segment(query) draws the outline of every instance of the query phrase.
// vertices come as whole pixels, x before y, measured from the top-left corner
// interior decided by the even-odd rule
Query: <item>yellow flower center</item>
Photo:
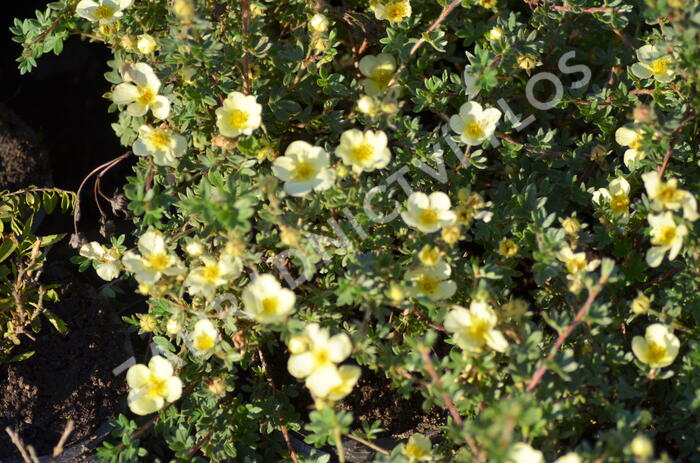
[[[233,127],[239,129],[243,128],[247,122],[249,118],[248,112],[237,109],[231,111],[229,118],[229,124]]]
[[[210,284],[215,284],[220,277],[221,276],[221,272],[218,264],[212,264],[204,267],[202,271],[202,276],[204,280]]]
[[[657,193],[657,197],[661,203],[669,203],[674,202],[679,200],[679,191],[675,187],[667,184],[660,185]]]
[[[486,335],[489,330],[489,325],[487,321],[472,316],[472,322],[469,328],[469,333],[472,338],[477,340],[481,340],[485,342]]]
[[[673,225],[667,225],[662,227],[659,235],[658,242],[663,246],[671,246],[671,245],[675,239],[676,235],[676,228],[675,224]]]
[[[307,181],[315,178],[316,174],[316,169],[313,164],[307,161],[301,161],[296,167],[293,175],[293,179],[299,181]]]
[[[165,397],[167,394],[167,381],[158,379],[152,375],[149,383],[150,383],[147,393],[148,396],[152,398]]]
[[[393,76],[393,71],[386,69],[382,69],[375,71],[371,78],[380,89],[386,89]]]
[[[374,150],[372,146],[368,143],[364,143],[354,148],[353,153],[353,157],[361,164],[365,163],[372,158]]]
[[[116,10],[110,6],[106,5],[99,5],[94,11],[93,16],[98,20],[107,20],[111,19],[114,14]]]
[[[406,455],[415,459],[420,459],[427,455],[426,454],[425,450],[421,447],[412,443],[408,443],[404,448],[404,452]]]
[[[649,342],[647,348],[647,359],[649,364],[657,363],[661,361],[665,357],[666,353],[666,349],[662,346],[653,342]]]
[[[430,226],[435,225],[438,221],[438,216],[436,211],[432,209],[424,209],[419,213],[418,221],[424,226]]]
[[[327,349],[323,348],[314,350],[312,354],[313,354],[314,362],[317,367],[325,365],[331,362],[330,355]]]
[[[627,196],[619,195],[620,196],[613,197],[610,203],[611,210],[617,214],[621,214],[627,212],[629,204],[629,200]]]
[[[197,350],[204,351],[208,350],[214,347],[215,343],[215,338],[208,333],[204,332],[200,332],[202,333],[198,333],[194,340],[194,346]]]
[[[147,86],[142,87],[138,87],[138,96],[136,101],[144,106],[149,106],[154,103],[157,95],[156,94],[151,87]]]
[[[653,74],[658,75],[662,75],[668,73],[668,66],[670,65],[671,59],[668,57],[664,57],[653,61],[649,66]]]
[[[160,253],[158,254],[152,254],[146,257],[145,262],[145,266],[150,269],[156,271],[161,271],[165,269],[169,266],[170,261],[168,257],[165,253]]]
[[[473,213],[471,209],[464,207],[459,207],[456,212],[456,216],[457,220],[460,224],[468,224],[472,221],[473,217]]]
[[[402,1],[393,2],[386,6],[386,18],[390,21],[394,22],[398,22],[402,21],[404,17],[408,16],[408,10],[406,2]]]
[[[584,270],[586,266],[586,261],[585,257],[573,257],[566,262],[566,266],[569,273],[573,274],[577,274]]]
[[[157,150],[163,150],[171,147],[172,143],[172,139],[166,130],[159,129],[155,129],[150,137],[150,142],[153,147]]]
[[[426,275],[422,275],[417,282],[417,288],[421,293],[430,295],[435,292],[440,281],[432,277]]]
[[[279,301],[277,297],[267,297],[262,300],[262,306],[263,308],[262,313],[265,315],[272,315],[277,313],[279,309]]]
[[[482,138],[484,135],[484,131],[480,124],[474,121],[467,123],[465,128],[464,133],[467,137],[474,139]]]

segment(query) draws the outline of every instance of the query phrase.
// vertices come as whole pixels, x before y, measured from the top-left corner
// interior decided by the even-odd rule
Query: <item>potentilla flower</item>
[[[181,396],[183,386],[181,380],[174,374],[172,364],[166,359],[160,356],[153,356],[149,362],[148,366],[141,364],[136,364],[129,368],[126,379],[130,389],[127,399],[130,410],[137,415],[146,415],[162,409],[166,402],[170,403],[178,400]]]
[[[151,35],[147,34],[143,34],[138,37],[136,47],[140,53],[145,54],[151,54],[155,51],[157,47],[157,43]]]
[[[437,246],[431,246],[426,244],[418,253],[418,257],[421,263],[426,266],[430,266],[437,265],[442,259],[443,254]]]
[[[80,247],[79,254],[82,256],[97,261],[96,272],[102,280],[110,281],[118,277],[121,269],[119,260],[121,256],[118,250],[114,248],[108,248],[96,242],[90,242]]]
[[[636,357],[642,362],[648,365],[652,368],[662,368],[671,364],[675,359],[678,354],[680,343],[677,337],[671,333],[667,326],[657,323],[647,327],[644,337],[639,336],[635,336],[632,341],[632,349]]]
[[[217,288],[228,283],[231,280],[239,276],[242,270],[242,264],[240,260],[227,255],[224,255],[218,260],[210,256],[200,256],[203,265],[193,269],[188,275],[184,283],[190,295],[201,295],[208,299],[212,299],[216,292]]]
[[[396,23],[401,22],[406,18],[411,16],[412,11],[410,2],[407,0],[388,0],[390,1],[377,3],[373,8],[376,19],[381,20],[387,20]]]
[[[303,196],[312,191],[322,191],[332,187],[336,177],[335,173],[330,167],[330,158],[328,154],[323,148],[311,145],[304,141],[294,141],[287,148],[285,155],[275,159],[272,169],[275,176],[284,182],[284,191],[288,194],[294,196]]]
[[[524,443],[516,443],[511,448],[508,455],[507,463],[545,463],[544,457],[541,451],[535,449],[528,444]]]
[[[220,337],[218,332],[210,320],[206,319],[200,319],[195,325],[190,337],[191,345],[195,353],[202,354],[211,351],[215,346]]]
[[[381,104],[377,98],[372,97],[368,95],[364,95],[358,99],[357,103],[357,107],[359,111],[371,117],[372,117],[379,113],[381,108]]]
[[[180,321],[176,318],[171,318],[167,321],[166,326],[166,331],[169,335],[173,336],[177,335],[180,331],[182,327],[182,325]]]
[[[519,246],[513,240],[508,238],[504,238],[499,244],[498,252],[505,258],[509,258],[515,256],[519,250]]]
[[[407,271],[404,277],[405,280],[413,284],[409,289],[412,296],[424,296],[434,301],[447,299],[453,296],[457,288],[456,283],[448,279],[451,274],[451,268],[445,261],[441,261],[436,264],[429,266],[420,266],[412,270]]]
[[[331,387],[324,398],[333,401],[341,400],[351,393],[361,374],[361,368],[353,365],[344,365],[337,368],[337,371],[340,382]],[[318,394],[314,393],[315,397],[323,397]]]
[[[352,344],[350,339],[345,333],[337,334],[331,337],[329,331],[315,323],[306,326],[302,336],[304,347],[298,346],[288,360],[288,370],[294,377],[305,380],[306,385],[316,397],[327,397],[331,390],[342,385],[342,378],[336,366],[347,358],[352,350]],[[346,369],[347,376],[352,376]]]
[[[282,287],[278,280],[273,276],[269,274],[261,274],[245,287],[242,293],[242,299],[244,306],[244,311],[260,323],[275,323],[281,321],[293,312],[295,301],[295,295],[293,291]]]
[[[541,64],[535,55],[528,53],[519,55],[516,59],[516,67],[524,70],[528,72],[535,68],[537,65]]]
[[[385,53],[381,53],[378,55],[368,55],[363,57],[359,63],[359,70],[366,78],[361,81],[366,93],[370,96],[376,97],[381,95],[387,90],[389,82],[391,81],[397,67],[396,60],[392,55]]]
[[[633,169],[638,161],[645,158],[646,154],[640,150],[641,146],[641,141],[643,133],[641,127],[637,124],[628,124],[617,129],[615,133],[616,142],[622,146],[630,148],[625,151],[623,159],[625,165],[631,170]]]
[[[430,440],[426,436],[417,433],[410,436],[408,441],[404,446],[402,450],[404,455],[408,458],[410,463],[425,461],[431,461],[432,457],[431,453],[432,447]]]
[[[480,194],[476,192],[472,192],[470,188],[465,187],[458,190],[458,204],[455,210],[456,222],[467,227],[470,226],[473,220],[481,220],[487,224],[492,219],[493,213],[487,209],[492,206],[492,202],[486,202]]]
[[[76,14],[79,16],[92,22],[99,22],[99,24],[112,24],[123,16],[123,10],[129,7],[133,2],[133,0],[81,0],[76,7]]]
[[[461,106],[459,114],[453,115],[450,119],[450,126],[452,130],[459,134],[462,141],[468,145],[480,145],[494,133],[499,120],[501,116],[501,112],[495,108],[488,108],[484,110],[480,104],[476,102],[467,102]]]
[[[577,453],[573,452],[570,452],[560,457],[556,460],[555,459],[554,463],[582,463],[582,459],[581,458]]]
[[[409,197],[407,203],[407,210],[401,213],[401,217],[407,225],[424,233],[432,233],[451,225],[457,220],[455,214],[451,209],[451,203],[449,198],[445,193],[439,192],[433,192],[429,196],[421,192],[414,192]]]
[[[340,145],[335,149],[335,154],[342,159],[343,163],[352,167],[353,172],[359,174],[364,171],[368,172],[386,167],[391,159],[391,153],[387,146],[388,140],[386,134],[382,131],[373,131],[369,130],[364,132],[356,129],[344,131],[340,138]]]
[[[157,231],[151,230],[142,235],[139,239],[138,246],[139,254],[132,251],[127,251],[122,258],[122,262],[127,270],[133,273],[138,282],[145,285],[153,285],[158,282],[163,275],[171,276],[180,274],[185,271],[179,259],[175,256],[168,254],[164,239],[161,233]]]
[[[320,13],[316,13],[309,21],[308,26],[311,31],[320,34],[324,32],[328,29],[329,25],[329,21],[327,17]]]
[[[491,40],[496,41],[500,40],[503,36],[503,30],[499,27],[494,27],[488,31],[488,38]]]
[[[588,263],[585,252],[574,253],[570,246],[565,246],[560,251],[557,256],[558,259],[564,263],[567,271],[572,276],[576,276],[584,272],[589,272],[595,270],[601,262],[596,259]]]
[[[638,435],[630,442],[630,449],[633,454],[638,457],[646,459],[647,458],[652,457],[654,453],[653,444],[646,436],[642,435]]]
[[[446,316],[444,326],[446,330],[455,333],[454,338],[457,345],[468,351],[479,351],[486,345],[499,352],[505,352],[508,346],[508,342],[500,331],[495,329],[498,319],[495,313],[487,303],[482,301],[472,301],[469,309],[459,306],[454,306]]]
[[[513,298],[506,303],[502,305],[503,311],[511,318],[517,319],[525,315],[530,305],[525,300],[518,298]]]
[[[688,220],[694,221],[698,219],[697,207],[697,203],[694,196],[690,192],[677,188],[677,179],[672,178],[665,182],[659,178],[657,172],[651,171],[641,175],[648,195],[651,201],[651,206],[653,210],[658,211],[669,210],[676,211],[683,208],[683,216]]]
[[[651,243],[653,246],[647,251],[646,260],[650,267],[658,267],[661,263],[666,253],[669,253],[668,258],[670,262],[678,255],[682,247],[685,236],[689,233],[686,225],[677,225],[672,212],[667,212],[657,215],[651,214],[647,217],[651,228]]]
[[[645,296],[643,293],[639,292],[636,298],[632,301],[631,306],[631,311],[637,315],[641,315],[649,311],[651,301],[649,297]]]
[[[652,77],[657,81],[661,83],[667,83],[672,81],[675,76],[675,72],[673,68],[673,57],[668,51],[669,46],[663,43],[655,45],[646,45],[637,50],[636,54],[639,61],[631,66],[631,70],[634,75],[641,79],[646,79]]]
[[[112,95],[112,99],[115,104],[124,104],[128,105],[126,110],[129,115],[136,117],[144,116],[150,110],[154,116],[159,119],[163,119],[167,118],[170,112],[170,102],[166,97],[158,94],[161,86],[161,82],[155,74],[152,68],[147,63],[138,63],[134,64],[126,64],[119,70],[124,81],[116,86]]]
[[[596,190],[593,194],[593,202],[600,205],[602,201],[606,202],[615,214],[624,216],[629,214],[629,201],[630,185],[623,177],[619,177],[610,182],[609,187]]]
[[[222,106],[216,110],[217,126],[220,132],[223,136],[232,138],[242,135],[251,135],[254,130],[260,127],[261,123],[261,118],[262,106],[257,103],[255,96],[251,95],[247,96],[239,92],[231,92],[224,101]]]
[[[153,128],[148,125],[141,125],[138,130],[139,136],[133,146],[133,151],[135,155],[152,157],[155,164],[163,166],[174,166],[178,158],[187,152],[187,142],[185,138],[169,129],[165,128]]]

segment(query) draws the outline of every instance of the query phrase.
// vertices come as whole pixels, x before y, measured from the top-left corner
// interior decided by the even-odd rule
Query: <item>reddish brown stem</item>
[[[435,30],[447,17],[462,0],[453,0],[441,13],[439,16],[427,30],[410,51],[409,56],[412,56],[422,45],[426,41],[424,36],[429,34]]]
[[[673,132],[670,144],[668,149],[664,157],[662,164],[658,168],[658,178],[664,177],[663,176],[668,164],[674,148],[681,133],[687,123],[696,116],[693,114],[689,114],[681,123],[677,129]]]
[[[592,304],[607,282],[607,278],[601,278],[597,286],[591,289],[586,300],[579,310],[574,319],[559,336],[546,359],[532,377],[526,389],[527,392],[531,392],[539,383],[548,369],[547,362],[552,360],[560,348],[575,329],[583,320],[589,311]]]

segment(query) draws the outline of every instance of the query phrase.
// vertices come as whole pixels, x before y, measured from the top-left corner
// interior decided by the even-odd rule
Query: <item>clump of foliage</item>
[[[61,50],[63,39],[71,33],[102,44],[114,52],[106,75],[116,136],[139,159],[123,190],[136,228],[133,237],[113,237],[110,244],[88,243],[80,251],[106,281],[134,280],[133,289],[148,297],[148,312],[126,318],[158,346],[151,359],[128,369],[130,415],[115,420],[117,443],[105,443],[99,454],[106,461],[317,461],[295,452],[289,434],[304,429],[308,444],[341,448],[344,437],[370,444],[381,431],[378,423],[363,423],[336,405],[352,391],[363,370],[387,375],[397,396],[421,396],[424,409],[443,408],[446,422],[435,440],[416,434],[409,441],[377,452],[376,461],[537,462],[698,461],[699,434],[692,431],[700,413],[700,261],[696,197],[699,191],[700,7],[689,0],[526,2],[511,0],[383,0],[338,2],[231,0],[61,0],[33,20],[18,21],[12,31],[25,48],[19,60],[22,71],[30,70],[42,53]]]
[[[19,190],[14,192],[4,191],[0,192],[0,230],[2,237],[0,244],[0,331],[2,338],[0,345],[0,363],[22,360],[31,356],[33,351],[27,351],[17,355],[12,355],[15,348],[20,345],[23,338],[34,340],[34,335],[41,329],[42,316],[60,332],[66,332],[65,323],[44,304],[59,300],[55,285],[42,284],[40,280],[47,254],[52,246],[66,235],[60,234],[37,236],[34,231],[40,216],[56,211],[67,213],[72,211],[75,197],[74,193],[52,188]]]

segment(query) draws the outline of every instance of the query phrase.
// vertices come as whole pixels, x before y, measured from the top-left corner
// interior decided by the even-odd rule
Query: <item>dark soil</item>
[[[75,428],[68,442],[76,442],[91,436],[99,426],[115,415],[122,406],[119,399],[126,390],[123,374],[117,377],[112,374],[113,369],[129,357],[124,348],[125,333],[116,323],[107,306],[99,302],[92,286],[85,284],[60,265],[54,265],[47,269],[53,283],[61,283],[60,301],[50,308],[66,322],[69,332],[62,336],[45,320],[36,342],[24,342],[20,348],[37,351],[33,356],[22,362],[0,366],[0,378],[4,378],[0,394],[0,429],[10,426],[18,432],[25,443],[33,445],[39,455],[50,453],[60,436],[68,419],[75,421]],[[0,458],[19,458],[18,454],[4,431],[0,435]]]
[[[49,161],[46,151],[40,144],[37,136],[17,115],[4,105],[0,104],[0,190],[14,190],[31,185],[38,186],[51,186],[51,176],[49,170]]]

